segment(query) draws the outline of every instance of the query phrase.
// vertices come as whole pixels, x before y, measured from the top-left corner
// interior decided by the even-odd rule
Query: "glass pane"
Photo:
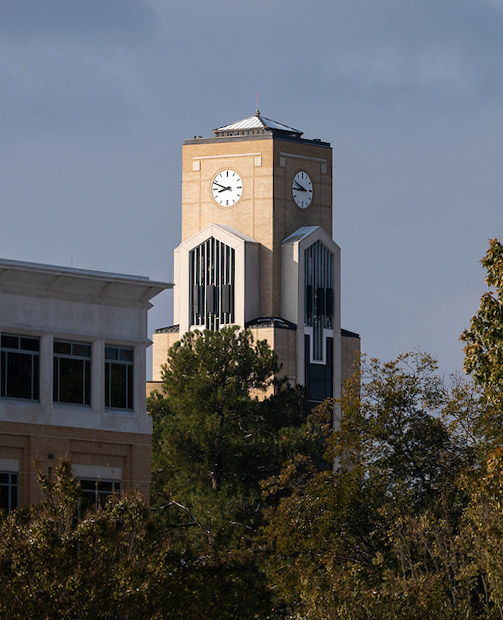
[[[9,499],[8,486],[0,486],[0,510],[7,512],[9,511]]]
[[[81,510],[84,511],[89,508],[97,505],[97,494],[94,488],[91,490],[82,490],[82,497]]]
[[[81,479],[80,483],[82,491],[83,502],[84,502],[83,508],[90,505],[94,506],[99,505],[103,506],[114,491],[116,492],[120,492],[120,482],[110,481],[98,479],[99,480],[89,480]]]
[[[110,408],[111,404],[110,383],[110,365],[109,363],[105,363],[105,406]]]
[[[96,481],[94,480],[87,480],[81,479],[83,480],[80,480],[81,489],[84,491],[92,491],[94,492],[96,488]]]
[[[98,490],[101,492],[107,492],[111,494],[113,489],[113,483],[109,481],[98,481]]]
[[[53,399],[55,402],[59,402],[59,358],[54,357],[53,362]]]
[[[127,408],[127,387],[126,374],[127,366],[119,364],[110,364],[111,370],[111,402],[110,406],[116,408]]]
[[[6,359],[6,353],[2,351],[0,357],[0,394],[1,396],[5,396],[5,381]]]
[[[105,347],[105,358],[111,360],[117,360],[118,358],[118,349],[113,347]]]
[[[84,397],[84,363],[82,360],[67,358],[61,358],[59,361],[59,379],[60,385],[59,402],[63,402],[81,404],[86,404]]]
[[[32,399],[32,356],[28,354],[16,353],[11,352],[7,354],[6,358],[7,362],[6,383],[5,396],[15,398]]]
[[[73,355],[77,356],[86,357],[90,357],[91,355],[91,346],[86,344],[78,344],[74,343],[73,346]]]
[[[22,350],[33,351],[39,351],[39,339],[37,338],[21,338],[20,341],[20,347]]]
[[[0,509],[8,512],[17,507],[17,474],[6,472],[0,472]]]
[[[85,393],[85,399],[84,404],[90,404],[90,361],[85,361],[84,364],[85,375],[84,379]]]
[[[132,366],[128,366],[128,397],[127,408],[129,409],[133,409],[133,366],[131,365]]]
[[[71,354],[71,343],[67,342],[55,341],[54,344],[54,353],[67,354]]]
[[[119,349],[119,355],[120,353],[119,359],[123,361],[132,362],[133,360],[133,350],[131,349]]]
[[[39,365],[40,361],[38,355],[32,357],[33,365],[32,387],[33,393],[33,400],[39,400]]]
[[[18,349],[19,344],[19,340],[17,336],[2,335],[1,340],[1,346],[4,348]]]

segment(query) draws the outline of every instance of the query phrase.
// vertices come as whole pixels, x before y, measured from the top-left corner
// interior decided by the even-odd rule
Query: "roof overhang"
[[[163,291],[173,287],[172,283],[153,281],[146,277],[80,269],[10,260],[0,258],[0,292],[7,292],[16,294],[37,295],[77,299],[94,303],[141,303],[146,304],[154,297]]]

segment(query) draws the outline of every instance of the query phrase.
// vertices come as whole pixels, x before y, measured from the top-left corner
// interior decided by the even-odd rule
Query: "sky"
[[[263,115],[302,130],[305,136],[330,142],[334,150],[334,238],[342,249],[342,326],[361,335],[362,351],[385,360],[418,348],[434,356],[445,375],[462,370],[463,350],[458,338],[476,311],[485,286],[481,260],[492,237],[503,238],[503,0],[253,0],[0,0],[0,256],[4,258],[147,276],[158,281],[173,280],[173,250],[181,240],[181,145],[195,135],[212,136],[212,129],[255,114],[257,89]],[[156,297],[149,319],[149,331],[172,323],[171,291]]]

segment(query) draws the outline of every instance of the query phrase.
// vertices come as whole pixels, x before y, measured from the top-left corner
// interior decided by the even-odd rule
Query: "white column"
[[[52,334],[47,334],[40,337],[39,368],[39,393],[41,405],[47,406],[48,408],[52,408],[53,398],[53,370],[54,366],[53,359],[53,345],[54,339]]]
[[[91,405],[92,409],[99,413],[104,413],[105,407],[105,396],[104,379],[105,375],[104,358],[104,352],[105,344],[103,338],[92,342],[91,361]]]
[[[134,348],[133,384],[133,401],[134,413],[137,415],[145,415],[146,411],[145,391],[146,375],[146,348],[145,344],[137,344]]]

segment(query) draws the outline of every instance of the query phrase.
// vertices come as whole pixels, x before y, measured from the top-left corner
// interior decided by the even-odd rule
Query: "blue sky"
[[[186,137],[211,135],[211,129],[254,114],[257,88],[264,115],[303,130],[306,136],[328,140],[334,147],[334,238],[342,249],[342,326],[361,334],[363,351],[386,360],[419,346],[437,358],[445,374],[462,368],[462,347],[457,338],[477,308],[485,277],[479,263],[491,237],[503,237],[503,183],[501,150],[503,142],[503,0],[285,0],[257,0],[253,2],[196,0],[177,3],[161,0],[0,0],[0,198],[1,202],[0,255],[5,258],[145,275],[165,281],[173,277],[172,253],[180,238],[181,145]],[[150,330],[171,323],[171,293],[165,293],[151,310]]]

